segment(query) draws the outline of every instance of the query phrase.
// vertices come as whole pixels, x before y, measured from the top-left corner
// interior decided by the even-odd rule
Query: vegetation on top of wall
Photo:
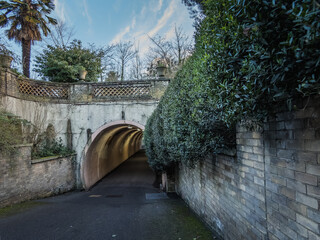
[[[47,157],[52,156],[66,156],[74,153],[74,151],[65,146],[62,142],[62,140],[60,137],[57,141],[56,134],[53,124],[49,124],[45,132],[40,133],[38,128],[34,130],[37,130],[33,132],[39,133],[34,137],[33,143],[32,154],[32,159]]]
[[[32,155],[32,159],[42,158],[52,156],[66,156],[72,154],[74,154],[74,151],[68,148],[62,143],[62,139],[61,138],[58,140],[54,139],[49,145],[48,141],[45,141],[33,148]]]
[[[156,110],[148,121],[145,132],[145,145],[151,166],[156,169],[163,169],[176,162],[194,163],[211,153],[219,153],[223,149],[228,148],[234,145],[235,125],[238,121],[252,119],[259,122],[272,114],[279,101],[286,100],[289,110],[292,108],[292,100],[302,97],[320,93],[320,13],[319,4],[316,0],[293,1],[284,1],[204,0],[185,0],[190,6],[199,5],[204,17],[198,19],[196,37],[195,52],[171,83]]]

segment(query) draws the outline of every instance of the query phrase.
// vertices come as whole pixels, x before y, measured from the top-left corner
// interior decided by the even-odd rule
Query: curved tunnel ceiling
[[[83,176],[83,182],[85,189],[88,189],[110,172],[135,153],[140,150],[143,134],[143,130],[137,126],[129,124],[117,124],[109,127],[100,132],[95,138],[90,145],[85,155],[82,172]]]

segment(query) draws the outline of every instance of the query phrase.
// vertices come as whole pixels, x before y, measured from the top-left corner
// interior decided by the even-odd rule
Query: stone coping
[[[35,164],[49,161],[56,160],[63,158],[66,158],[71,157],[77,155],[75,154],[71,154],[69,155],[63,156],[61,155],[51,156],[35,159],[31,159],[31,164]]]

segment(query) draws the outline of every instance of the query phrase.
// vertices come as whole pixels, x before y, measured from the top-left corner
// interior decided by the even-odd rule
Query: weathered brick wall
[[[268,225],[269,235],[270,239],[320,239],[320,232],[319,228],[320,220],[320,214],[319,210],[320,202],[320,98],[302,100],[297,107],[300,109],[293,112],[283,112],[276,115],[276,118],[268,122],[265,126],[265,135],[264,133],[265,145],[266,179],[266,192]]]
[[[18,148],[16,154],[9,156],[0,156],[0,207],[27,200],[32,199],[49,196],[51,195],[68,191],[74,188],[75,184],[75,180],[73,164],[73,157],[57,158],[46,161],[40,161],[37,163],[31,159],[31,145],[25,145]]]
[[[297,106],[298,110],[278,113],[274,118],[265,123],[262,129],[252,132],[243,127],[238,127],[237,134],[237,157],[231,157],[222,155],[207,159],[193,169],[181,166],[177,178],[177,189],[180,194],[197,213],[216,231],[225,239],[320,239],[320,104],[319,97],[299,102]]]

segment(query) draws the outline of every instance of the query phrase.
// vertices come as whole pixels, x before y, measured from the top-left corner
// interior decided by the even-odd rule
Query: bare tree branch
[[[119,67],[120,67],[120,78],[122,82],[124,80],[125,68],[128,63],[129,62],[134,58],[137,53],[136,50],[132,49],[134,48],[134,43],[130,41],[126,42],[121,42],[115,45],[115,50],[114,55]]]

